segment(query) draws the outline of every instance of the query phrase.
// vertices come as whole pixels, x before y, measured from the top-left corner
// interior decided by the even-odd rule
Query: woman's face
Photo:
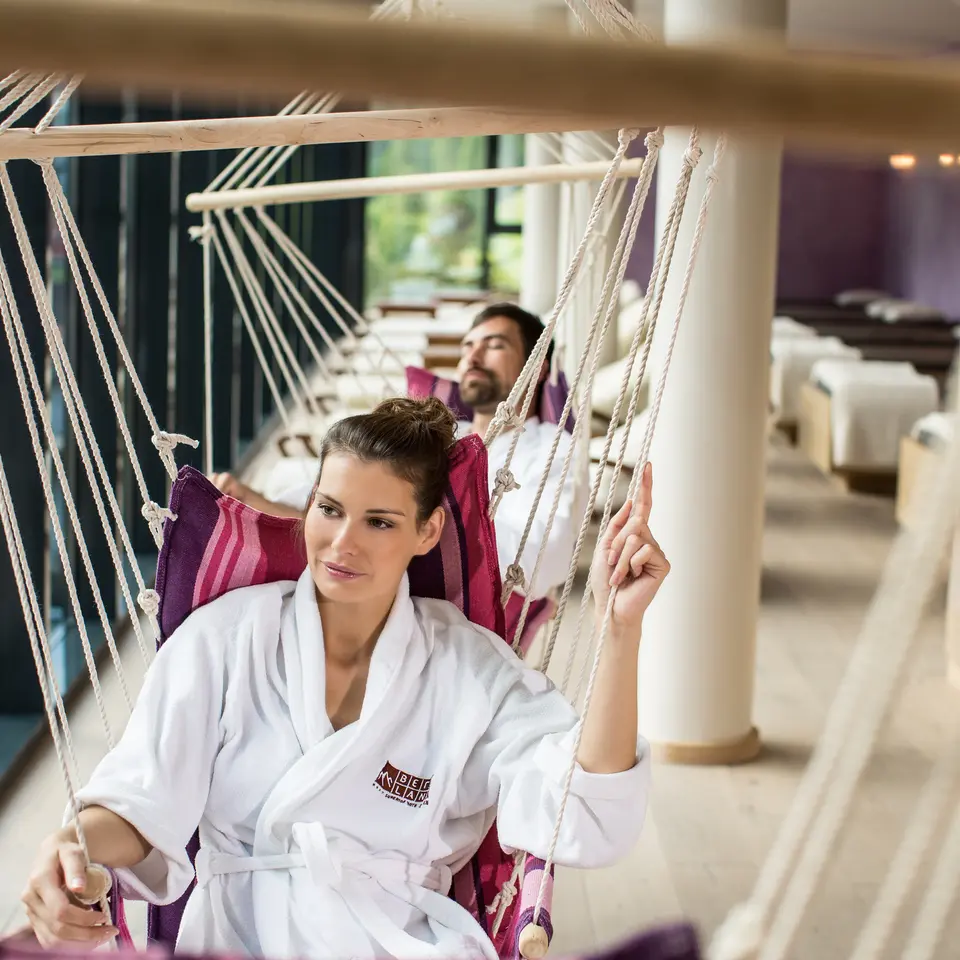
[[[336,453],[326,457],[304,525],[304,535],[308,560],[314,581],[321,596],[330,601],[360,603],[379,598],[393,598],[412,557],[425,554],[438,542],[443,525],[444,511],[439,508],[422,524],[418,524],[414,486],[392,473],[385,464],[363,462],[348,454]]]

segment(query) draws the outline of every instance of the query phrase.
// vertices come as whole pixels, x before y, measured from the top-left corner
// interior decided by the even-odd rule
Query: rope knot
[[[494,497],[502,497],[502,495],[513,490],[518,490],[520,487],[509,467],[503,467],[498,470],[495,476]]]
[[[160,505],[154,501],[146,501],[141,508],[141,514],[148,524],[155,541],[159,548],[163,541],[163,525],[166,518],[174,522],[177,518],[176,514],[167,508]]]
[[[524,569],[518,563],[514,563],[507,566],[504,578],[501,602],[505,606],[515,588],[524,589],[526,584]]]
[[[706,179],[708,183],[713,184],[717,183],[719,179],[718,171],[715,164],[711,164],[706,171]]]
[[[199,442],[185,435],[176,433],[170,433],[166,431],[158,431],[151,439],[168,473],[173,479],[176,475],[177,469],[173,451],[181,443],[190,446],[195,449],[199,446]]]
[[[699,147],[688,147],[683,156],[683,164],[688,169],[693,170],[698,164],[703,152]]]
[[[523,426],[523,422],[517,412],[516,408],[511,405],[505,400],[499,404],[491,423],[491,429],[495,428],[499,430],[506,429],[512,427],[517,428]]]
[[[635,127],[633,128],[624,128],[619,131],[618,136],[618,142],[621,147],[625,146],[634,141],[640,134],[640,129]]]
[[[160,597],[156,590],[152,589],[146,589],[138,593],[137,602],[140,607],[147,616],[153,619],[158,617],[160,609]]]
[[[198,241],[205,245],[209,244],[214,232],[212,224],[197,225],[190,226],[188,230],[189,238],[194,241]]]
[[[664,136],[661,130],[654,130],[647,134],[645,138],[645,145],[648,150],[656,149],[658,150],[664,146]]]

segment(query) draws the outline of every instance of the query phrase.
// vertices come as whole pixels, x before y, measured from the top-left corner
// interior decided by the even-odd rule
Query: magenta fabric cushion
[[[438,376],[428,370],[409,365],[406,369],[407,392],[410,397],[434,396],[441,400],[452,410],[459,420],[473,420],[473,409],[460,397],[459,384],[455,381]],[[562,370],[548,376],[543,383],[533,411],[542,422],[558,424],[569,393],[569,387]],[[571,410],[564,425],[565,430],[572,433],[575,419]]]

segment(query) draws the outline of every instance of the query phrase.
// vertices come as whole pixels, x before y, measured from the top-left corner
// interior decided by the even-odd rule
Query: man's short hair
[[[504,317],[514,322],[519,329],[524,349],[524,357],[525,361],[529,358],[545,329],[544,325],[538,317],[515,304],[508,302],[501,302],[487,306],[476,316],[471,325],[471,329],[497,317]],[[551,339],[546,354],[546,362],[549,363],[552,357],[554,345]]]

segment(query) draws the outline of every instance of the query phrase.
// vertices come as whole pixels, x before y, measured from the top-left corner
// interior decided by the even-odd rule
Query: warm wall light
[[[952,167],[956,162],[956,158],[950,154],[941,154],[939,157],[939,164],[943,167]]]
[[[892,155],[889,159],[890,166],[898,170],[913,169],[916,165],[916,157],[912,155],[900,154],[902,155]]]

